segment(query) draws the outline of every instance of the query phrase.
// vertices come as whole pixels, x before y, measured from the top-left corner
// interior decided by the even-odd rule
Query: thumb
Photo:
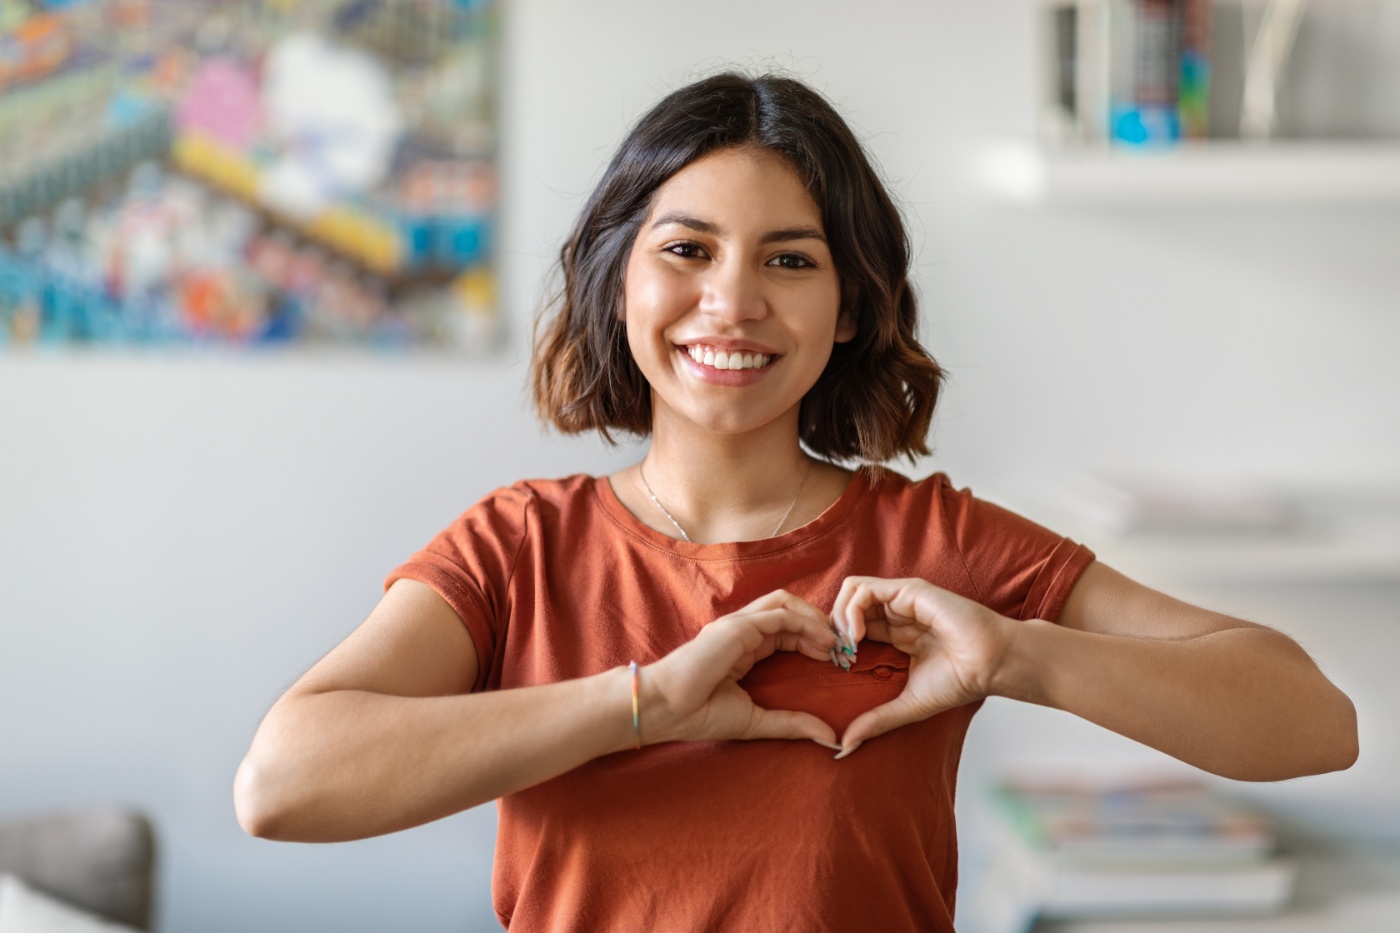
[[[766,710],[755,706],[755,717],[742,738],[747,739],[808,739],[833,748],[837,747],[835,733],[832,727],[817,717],[805,712],[782,710]]]
[[[899,727],[928,718],[934,714],[920,709],[902,693],[893,700],[865,712],[852,721],[843,734],[841,741],[844,755],[853,752],[856,746],[871,738],[881,735]]]

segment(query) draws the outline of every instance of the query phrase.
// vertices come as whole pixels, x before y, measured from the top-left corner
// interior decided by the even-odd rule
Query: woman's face
[[[653,390],[654,427],[674,416],[712,433],[734,434],[755,430],[787,415],[795,428],[799,404],[825,368],[835,342],[852,339],[855,327],[840,309],[840,282],[826,241],[819,208],[789,165],[779,157],[760,149],[738,148],[716,151],[684,167],[658,189],[629,256],[624,279],[624,314],[630,351]]]

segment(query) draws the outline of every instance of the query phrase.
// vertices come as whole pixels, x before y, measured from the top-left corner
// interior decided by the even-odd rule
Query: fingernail
[[[858,749],[862,743],[857,741],[856,743],[847,748],[843,748],[839,753],[834,756],[834,760],[839,760],[848,756]]]
[[[841,750],[842,746],[838,744],[815,739],[811,739],[817,744],[829,749],[837,750]]]

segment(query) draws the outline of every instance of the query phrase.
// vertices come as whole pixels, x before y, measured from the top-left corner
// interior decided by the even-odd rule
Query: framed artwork
[[[493,346],[501,332],[493,254],[497,224],[495,10],[487,0],[0,0],[0,344],[331,345],[479,350]]]

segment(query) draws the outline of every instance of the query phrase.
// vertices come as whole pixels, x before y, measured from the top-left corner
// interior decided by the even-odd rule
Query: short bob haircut
[[[590,197],[561,253],[562,290],[537,321],[532,366],[534,398],[540,417],[567,434],[597,430],[611,443],[613,429],[645,437],[651,430],[651,389],[630,354],[623,317],[625,271],[631,249],[657,189],[684,167],[717,150],[749,146],[779,154],[795,171],[818,206],[841,285],[842,307],[856,324],[854,340],[836,344],[827,366],[800,406],[800,439],[818,457],[878,464],[903,454],[912,460],[929,452],[926,438],[944,373],[916,339],[916,300],[907,277],[911,251],[901,217],[850,128],[822,96],[799,81],[782,76],[721,73],[681,88],[665,97],[633,127]]]

